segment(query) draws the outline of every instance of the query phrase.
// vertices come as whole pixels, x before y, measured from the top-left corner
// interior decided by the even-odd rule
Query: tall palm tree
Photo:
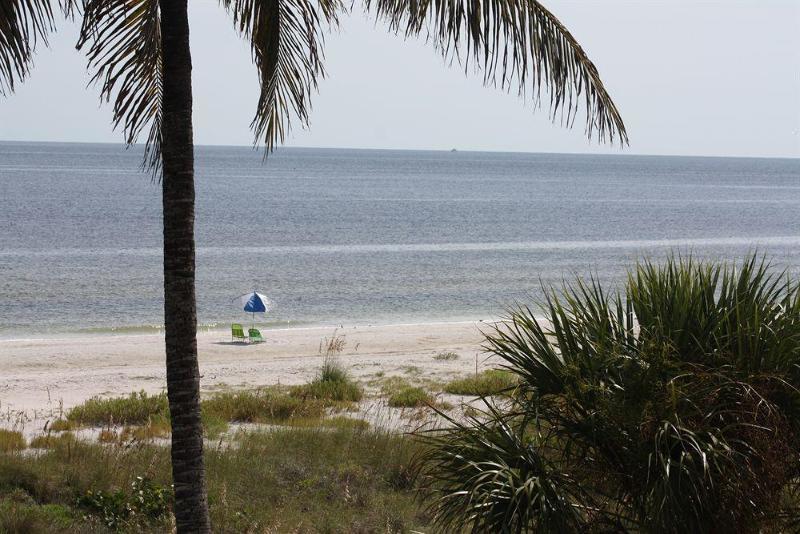
[[[68,17],[80,12],[83,22],[78,46],[87,52],[89,66],[101,88],[102,99],[113,101],[114,125],[124,131],[126,143],[132,144],[147,130],[144,166],[161,179],[163,199],[165,327],[168,394],[173,427],[172,450],[176,521],[179,532],[209,532],[210,526],[204,482],[203,447],[199,405],[199,377],[196,342],[194,211],[191,68],[186,0],[0,0],[0,91],[9,92],[28,74],[37,43],[46,44],[59,7]],[[364,0],[364,8],[393,31],[406,37],[424,35],[445,58],[481,72],[484,83],[530,96],[539,106],[544,88],[552,119],[571,127],[580,109],[584,109],[586,134],[601,141],[628,143],[624,124],[595,67],[573,36],[549,10],[535,0]],[[264,140],[268,152],[283,141],[293,118],[308,122],[310,108],[309,97],[324,74],[323,57],[324,33],[351,9],[341,0],[220,0],[220,4],[232,17],[236,30],[251,42],[252,57],[258,70],[261,88],[252,125],[257,140]]]

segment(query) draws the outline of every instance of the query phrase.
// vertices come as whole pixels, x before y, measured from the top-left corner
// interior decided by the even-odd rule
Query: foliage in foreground
[[[210,512],[217,532],[375,532],[405,532],[428,527],[428,519],[415,499],[410,466],[418,445],[405,436],[371,429],[361,421],[333,417],[326,427],[294,427],[237,435],[234,442],[206,450]],[[149,443],[99,445],[76,440],[69,445],[56,441],[51,449],[40,454],[0,453],[0,532],[104,532],[108,531],[145,532],[170,531],[172,525],[169,456],[168,448]]]
[[[433,499],[430,509],[438,527],[447,530],[526,532],[640,531],[653,533],[794,531],[800,527],[797,488],[800,471],[800,291],[798,284],[751,257],[738,266],[699,263],[690,259],[670,258],[662,267],[645,261],[630,274],[624,292],[607,294],[597,282],[579,282],[550,293],[542,306],[543,320],[526,307],[513,310],[508,321],[486,336],[486,345],[519,380],[514,395],[502,408],[492,406],[462,422],[452,420],[450,429],[422,434],[432,448],[420,458],[420,468]]]

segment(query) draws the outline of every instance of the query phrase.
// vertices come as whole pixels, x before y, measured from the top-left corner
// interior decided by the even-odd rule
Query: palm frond
[[[430,508],[438,524],[446,530],[500,531],[496,525],[513,525],[508,531],[546,531],[551,511],[569,515],[558,496],[578,514],[573,525],[551,525],[566,530],[655,532],[792,530],[798,517],[794,499],[784,499],[784,492],[791,492],[800,472],[796,451],[800,432],[800,284],[784,273],[774,273],[767,262],[752,255],[737,263],[719,265],[671,255],[662,265],[643,261],[631,273],[625,288],[608,293],[597,280],[581,280],[546,291],[536,314],[523,305],[510,310],[508,317],[485,332],[484,349],[501,360],[501,366],[520,379],[514,395],[463,422],[444,415],[448,428],[423,436],[430,448],[422,460],[433,489],[440,491]],[[579,488],[594,497],[593,503],[570,489]],[[544,502],[552,508],[521,507]]]
[[[586,111],[586,132],[590,139],[596,136],[598,140],[628,144],[627,133],[619,111],[607,92],[595,66],[570,32],[548,9],[535,0],[366,0],[367,9],[389,24],[392,30],[408,37],[423,34],[441,51],[447,60],[456,60],[468,68],[471,62],[483,72],[485,85],[498,85],[507,91],[516,87],[521,96],[531,93],[537,106],[541,101],[541,89],[549,91],[549,106],[552,119],[568,126],[572,125],[581,107]]]
[[[115,128],[122,127],[127,145],[134,144],[143,130],[149,127],[143,165],[157,175],[161,164],[162,72],[160,21],[158,0],[86,0],[84,8],[84,15],[78,49],[88,46],[87,53],[90,69],[94,71],[92,81],[101,84],[101,99],[113,102],[113,120]]]
[[[417,459],[418,476],[428,497],[428,509],[436,526],[443,532],[579,532],[586,519],[587,504],[591,502],[590,496],[582,490],[576,479],[551,460],[552,453],[530,428],[531,421],[526,418],[507,417],[488,402],[487,409],[461,421],[440,413],[447,422],[447,428],[421,431],[415,435],[429,446]]]
[[[263,138],[268,151],[284,140],[289,128],[292,117],[296,116],[304,126],[308,124],[310,108],[310,93],[317,88],[318,80],[324,76],[323,60],[323,21],[329,25],[338,23],[337,15],[343,6],[339,0],[222,0],[222,4],[231,14],[237,31],[250,40],[253,58],[259,73],[261,89],[256,112],[251,125],[257,142]]]
[[[54,28],[54,19],[53,0],[5,0],[0,3],[0,96],[15,91],[16,84],[24,80],[29,73],[37,44],[41,43],[46,46],[48,35]]]

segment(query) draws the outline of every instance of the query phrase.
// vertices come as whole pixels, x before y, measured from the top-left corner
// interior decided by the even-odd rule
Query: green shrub
[[[462,421],[451,419],[447,428],[421,434],[429,449],[420,461],[422,477],[427,481],[435,528],[442,531],[585,532],[796,532],[800,521],[797,504],[797,476],[800,466],[800,318],[800,283],[785,274],[776,274],[753,256],[738,265],[709,264],[671,257],[661,266],[646,261],[631,273],[623,292],[609,292],[593,279],[551,291],[538,309],[518,308],[486,335],[485,346],[516,377],[515,393]]]
[[[451,351],[444,351],[440,352],[433,356],[433,360],[446,361],[457,360],[460,356],[456,353]]]
[[[73,510],[65,506],[54,504],[39,505],[33,499],[5,498],[0,501],[0,532],[7,533],[76,532],[76,517]]]
[[[121,432],[108,430],[104,433],[106,442],[112,437],[117,440],[145,440],[168,437],[171,431],[168,402],[166,394],[149,395],[142,391],[124,397],[106,398],[94,397],[68,411],[66,420],[60,419],[53,422],[48,428],[53,431],[71,430],[81,425],[92,426],[109,426],[118,425],[124,427]],[[206,436],[213,438],[228,429],[226,420],[203,411],[202,419]]]
[[[137,425],[146,424],[152,417],[168,417],[169,408],[166,394],[148,395],[145,391],[133,393],[126,397],[106,398],[94,397],[68,411],[66,420],[83,425],[98,426],[115,425]]]
[[[393,392],[388,399],[388,405],[392,407],[419,407],[433,404],[434,400],[432,396],[426,391],[419,387],[409,386],[405,386]]]
[[[216,532],[394,532],[429,531],[429,517],[423,512],[414,490],[413,459],[421,447],[405,435],[371,428],[366,422],[335,416],[311,428],[310,419],[297,419],[302,426],[274,427],[260,431],[243,430],[230,437],[231,442],[206,446],[206,474],[211,518]],[[147,512],[148,507],[134,502],[137,493],[131,485],[140,475],[152,481],[153,486],[168,493],[171,477],[168,447],[146,442],[97,444],[79,440],[70,448],[55,448],[44,454],[0,455],[0,532],[46,532],[90,534],[108,532],[110,523],[123,532],[169,532],[172,527],[169,511],[161,512],[165,501],[157,497],[144,499],[155,504],[153,513]],[[52,508],[52,514],[71,518],[68,526],[62,527],[42,510]],[[10,500],[14,494],[14,512],[5,513],[2,500]],[[7,527],[21,524],[29,530]],[[130,516],[128,509],[139,511]]]
[[[304,399],[284,393],[277,388],[264,388],[253,391],[247,391],[219,393],[201,403],[203,414],[206,419],[213,418],[217,420],[233,422],[262,423],[283,422],[296,417],[321,417],[324,413],[324,404],[313,399]]]
[[[325,356],[318,375],[311,383],[292,388],[290,394],[295,397],[306,399],[314,399],[326,402],[359,402],[363,396],[363,391],[359,384],[352,380],[347,372],[339,362],[332,356]]]
[[[292,427],[273,431],[252,433],[242,436],[235,450],[210,452],[207,468],[209,472],[211,500],[224,488],[227,492],[224,505],[218,501],[211,511],[212,521],[218,531],[235,532],[261,531],[274,532],[406,532],[425,529],[427,518],[422,514],[413,489],[412,461],[419,448],[405,436],[367,428],[362,425],[347,427],[322,428]],[[275,503],[267,507],[262,503]]]
[[[329,381],[315,380],[308,384],[293,387],[290,395],[296,398],[316,400],[324,402],[332,401],[335,402],[357,402],[361,400],[363,396],[363,391],[359,385],[351,381]]]
[[[0,429],[0,452],[10,452],[25,449],[26,443],[24,438],[21,432],[8,430],[4,429]]]
[[[333,357],[325,357],[317,380],[321,382],[329,382],[333,383],[338,382],[345,382],[349,381],[349,376],[347,372],[337,359]]]
[[[144,477],[137,477],[131,484],[131,489],[130,493],[119,490],[112,492],[101,490],[89,490],[78,498],[77,505],[83,508],[100,519],[104,525],[113,530],[117,530],[126,526],[148,524],[163,518],[168,512],[172,497],[171,490],[159,485]]]
[[[493,369],[484,371],[478,374],[452,381],[446,384],[444,388],[445,392],[458,395],[481,396],[490,396],[509,391],[515,387],[516,383],[516,378],[514,374],[504,370]]]

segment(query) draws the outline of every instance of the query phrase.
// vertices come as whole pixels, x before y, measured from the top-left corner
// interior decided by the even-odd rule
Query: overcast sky
[[[544,3],[569,27],[595,62],[628,127],[631,143],[625,153],[654,154],[761,156],[800,156],[800,0],[645,1],[604,0],[600,1],[548,0]],[[404,41],[364,15],[358,1],[353,14],[326,40],[327,76],[314,100],[310,129],[294,128],[286,144],[290,146],[484,150],[539,152],[616,152],[620,149],[587,142],[580,123],[571,132],[549,123],[546,110],[535,111],[516,96],[483,87],[477,77],[467,77],[458,67],[448,68],[431,47],[419,40]],[[0,101],[0,140],[119,142],[121,135],[110,130],[111,107],[99,104],[97,87],[88,88],[84,59],[73,49],[78,27],[62,24],[49,49],[38,53],[33,76],[12,96]],[[194,71],[195,139],[197,144],[249,145],[253,140],[248,127],[258,94],[256,73],[246,44],[240,40],[216,0],[189,0]]]

